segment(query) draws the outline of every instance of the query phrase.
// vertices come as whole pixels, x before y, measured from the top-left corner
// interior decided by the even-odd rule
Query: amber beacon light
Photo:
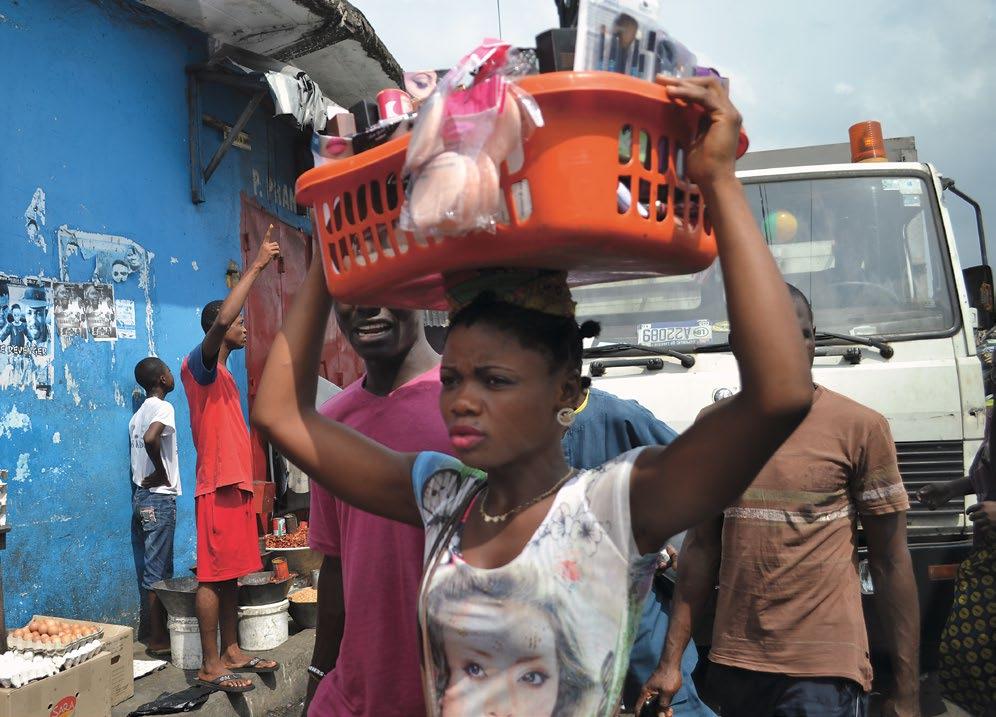
[[[871,120],[860,122],[851,126],[849,130],[851,157],[852,162],[883,162],[888,161],[880,122]]]

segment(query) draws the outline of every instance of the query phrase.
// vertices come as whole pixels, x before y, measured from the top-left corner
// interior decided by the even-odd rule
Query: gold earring
[[[557,422],[562,426],[566,428],[571,426],[575,420],[576,414],[575,410],[568,407],[564,407],[557,412],[556,417]]]

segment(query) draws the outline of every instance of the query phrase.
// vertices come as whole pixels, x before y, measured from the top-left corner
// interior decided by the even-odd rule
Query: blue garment
[[[590,388],[585,406],[576,414],[575,422],[568,428],[562,443],[568,464],[578,469],[594,468],[634,448],[649,445],[667,445],[676,438],[677,433],[636,401],[621,399],[600,389]],[[624,688],[624,702],[629,707],[633,706],[643,685],[655,669],[664,646],[668,625],[668,608],[652,590],[645,603],[631,655]],[[690,642],[682,658],[682,687],[672,701],[688,700],[674,708],[675,716],[712,717],[716,716],[699,698],[691,676],[698,660],[696,647]]]
[[[568,464],[580,470],[595,468],[631,449],[649,445],[668,445],[678,434],[636,401],[625,400],[598,389],[590,388],[586,406],[577,414],[574,422],[567,431],[562,442]]]
[[[133,497],[133,506],[135,515],[142,533],[144,545],[144,565],[141,582],[142,588],[149,590],[157,581],[173,578],[173,567],[174,537],[176,518],[176,500],[174,495],[154,493],[145,488],[137,487]]]

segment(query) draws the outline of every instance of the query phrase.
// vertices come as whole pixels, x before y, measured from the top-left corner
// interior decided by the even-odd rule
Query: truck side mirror
[[[970,306],[978,312],[978,330],[987,331],[996,324],[996,309],[994,309],[993,276],[992,269],[985,265],[980,265],[963,269],[963,275]]]

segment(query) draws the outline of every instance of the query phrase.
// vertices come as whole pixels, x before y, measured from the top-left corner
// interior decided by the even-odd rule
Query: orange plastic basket
[[[345,303],[413,308],[445,308],[443,274],[487,265],[568,269],[573,286],[652,275],[693,273],[706,267],[716,258],[716,246],[698,189],[684,177],[683,158],[702,111],[668,99],[664,87],[612,72],[562,72],[523,77],[521,87],[533,95],[542,109],[545,124],[525,144],[525,159],[517,172],[501,167],[501,188],[505,204],[495,234],[485,232],[423,240],[396,228],[404,195],[401,178],[408,138],[402,137],[351,158],[306,172],[297,180],[297,202],[311,207],[330,292]]]

